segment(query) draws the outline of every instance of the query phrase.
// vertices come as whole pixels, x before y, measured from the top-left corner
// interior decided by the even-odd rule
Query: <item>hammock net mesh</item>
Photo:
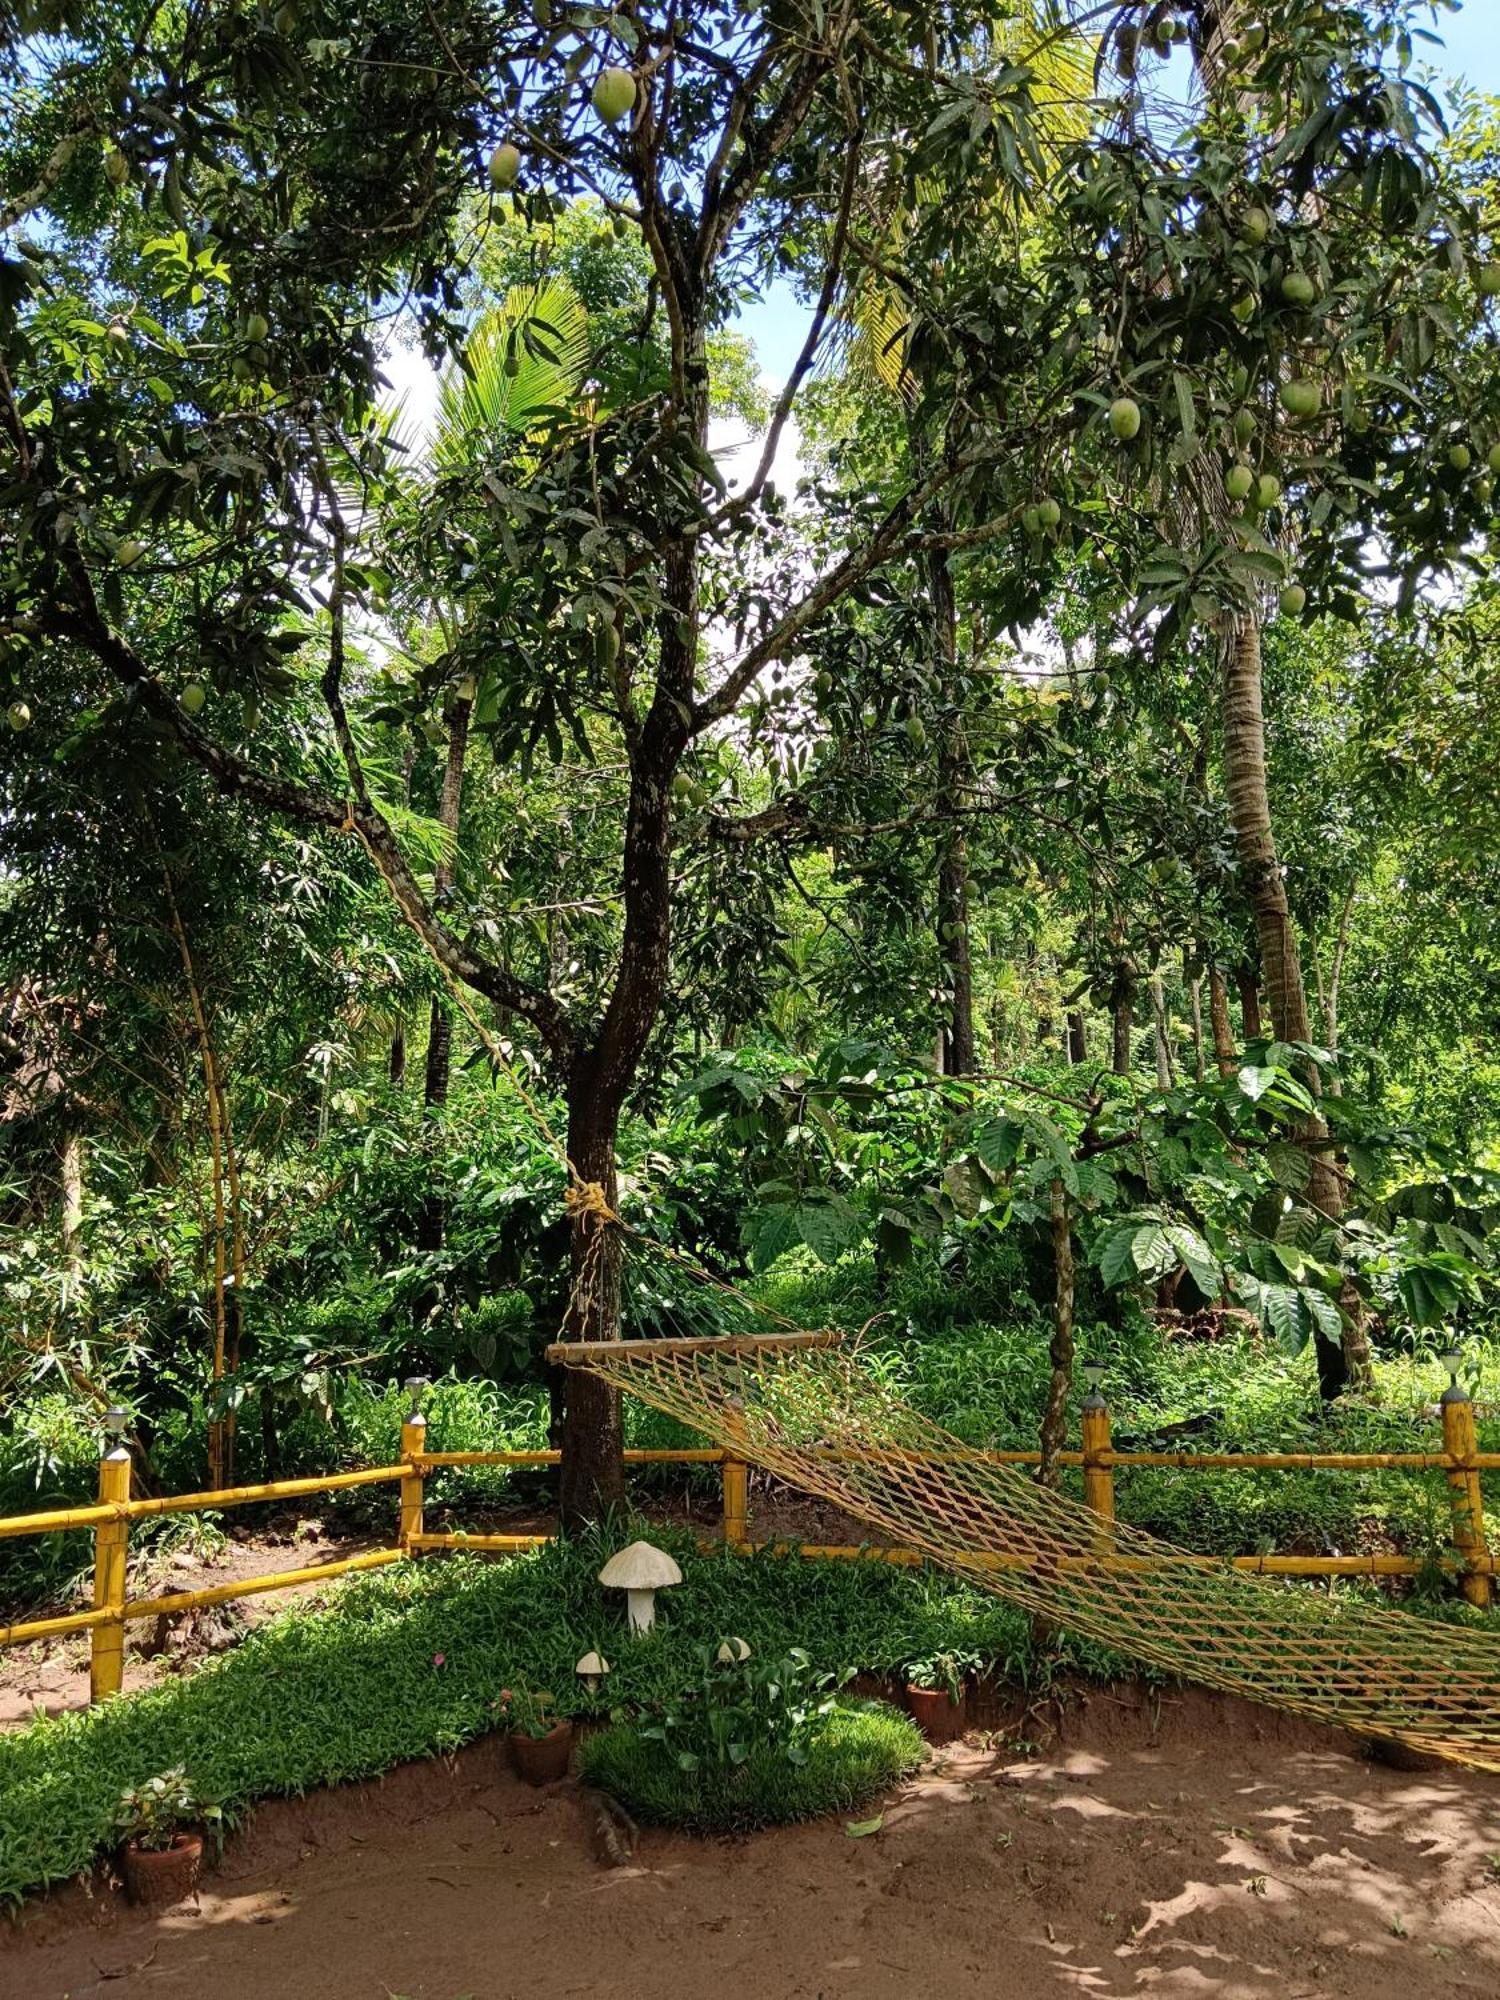
[[[590,1371],[694,1428],[742,1460],[838,1507],[867,1526],[1049,1622],[1186,1680],[1487,1769],[1500,1770],[1500,1640],[1465,1626],[1432,1622],[1345,1596],[1280,1585],[1185,1552],[1041,1485],[1026,1471],[989,1459],[917,1413],[833,1333],[786,1337],[650,1340],[559,1345],[552,1358]]]

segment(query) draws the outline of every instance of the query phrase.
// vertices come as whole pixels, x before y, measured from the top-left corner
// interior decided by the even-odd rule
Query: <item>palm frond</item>
[[[479,440],[526,435],[550,412],[565,408],[575,399],[590,357],[587,313],[568,279],[558,276],[510,290],[502,302],[477,322],[460,362],[448,371],[440,385],[438,419],[433,449],[438,466],[453,466],[468,457]]]

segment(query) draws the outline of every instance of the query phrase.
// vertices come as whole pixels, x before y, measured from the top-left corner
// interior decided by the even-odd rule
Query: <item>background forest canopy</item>
[[[104,1405],[124,1404],[143,1475],[190,1487],[317,1463],[394,1418],[388,1383],[442,1377],[490,1444],[502,1410],[550,1408],[566,1519],[620,1499],[623,1413],[603,1382],[546,1379],[544,1343],[840,1315],[966,1436],[1064,1438],[1077,1345],[1142,1389],[1194,1335],[1279,1360],[1305,1406],[1373,1401],[1380,1358],[1487,1341],[1500,1184],[1500,597],[1493,559],[1500,456],[1500,103],[1433,85],[1432,9],[1394,0],[1118,5],[781,0],[752,4],[164,7],[141,0],[26,0],[5,18],[0,273],[0,1238],[0,1500],[86,1467]],[[739,317],[772,284],[803,301],[806,340],[783,381],[765,380]],[[430,367],[440,383],[426,423],[390,391]]]

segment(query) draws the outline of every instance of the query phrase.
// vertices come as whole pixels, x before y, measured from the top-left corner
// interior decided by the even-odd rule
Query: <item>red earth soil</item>
[[[595,1853],[594,1815],[574,1781],[533,1792],[509,1773],[500,1738],[370,1784],[262,1806],[203,1883],[198,1902],[157,1918],[131,1911],[104,1885],[42,1897],[0,1932],[0,1994],[7,2000],[137,2000],[182,1994],[233,2000],[555,2000],[580,1994],[670,2000],[727,1994],[750,2000],[968,2000],[1126,2000],[1435,2000],[1500,1992],[1500,1779],[1449,1768],[1408,1773],[1366,1760],[1350,1739],[1208,1695],[1094,1689],[1019,1725],[1031,1746],[976,1736],[936,1754],[920,1777],[887,1800],[879,1832],[852,1839],[841,1819],[720,1843],[646,1831],[627,1866],[605,1867]]]

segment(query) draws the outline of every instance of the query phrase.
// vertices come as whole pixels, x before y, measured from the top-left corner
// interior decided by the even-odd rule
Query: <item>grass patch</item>
[[[861,1808],[919,1766],[925,1753],[922,1736],[910,1719],[884,1703],[841,1698],[810,1745],[806,1762],[796,1766],[771,1749],[757,1746],[737,1770],[708,1766],[684,1773],[667,1744],[643,1738],[633,1723],[621,1721],[585,1740],[579,1756],[583,1780],[609,1793],[640,1821],[703,1834],[739,1832]]]
[[[662,1597],[653,1634],[636,1640],[625,1633],[623,1604],[596,1584],[602,1562],[641,1525],[623,1521],[604,1531],[501,1562],[458,1556],[400,1565],[336,1588],[327,1609],[297,1609],[251,1633],[241,1646],[184,1677],[0,1737],[0,1900],[85,1871],[110,1838],[110,1816],[123,1789],[182,1764],[198,1790],[236,1812],[255,1800],[375,1776],[399,1763],[452,1750],[496,1728],[502,1687],[546,1690],[562,1713],[604,1716],[613,1705],[640,1711],[679,1696],[699,1680],[704,1648],[736,1633],[764,1657],[802,1646],[817,1673],[895,1672],[912,1656],[951,1649],[978,1654],[1004,1679],[1036,1686],[1061,1667],[1113,1676],[1126,1670],[1121,1660],[1081,1644],[1040,1655],[1021,1612],[939,1573],[765,1555],[748,1559],[699,1552],[691,1537],[652,1526],[651,1539],[672,1549],[685,1583]],[[588,1649],[601,1648],[613,1665],[606,1694],[587,1695],[573,1669]]]

